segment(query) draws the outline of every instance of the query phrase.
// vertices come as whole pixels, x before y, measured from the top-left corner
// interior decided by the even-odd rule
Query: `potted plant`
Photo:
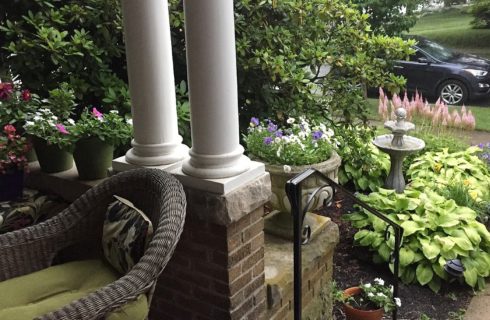
[[[26,133],[32,137],[33,144],[40,164],[41,170],[48,173],[55,173],[71,169],[73,165],[72,149],[74,136],[69,132],[75,123],[71,118],[63,121],[53,114],[51,110],[45,108],[41,108],[31,116],[24,126]]]
[[[130,123],[115,110],[110,111],[109,113],[103,114],[94,107],[91,111],[87,109],[84,111],[74,127],[74,133],[77,139],[74,151],[74,156],[80,179],[85,180],[91,180],[103,178],[107,176],[107,170],[111,165],[113,157],[114,148],[130,140],[132,133],[132,127]]]
[[[22,136],[24,133],[23,127],[28,114],[34,112],[39,104],[39,100],[37,95],[33,94],[27,89],[23,89],[11,82],[0,83],[0,126],[2,127],[8,124],[14,125],[16,133]],[[31,147],[27,155],[28,160],[32,161],[36,160],[35,155]],[[27,142],[30,144],[29,138]]]
[[[268,232],[287,239],[291,239],[293,235],[293,228],[292,217],[290,213],[291,208],[285,190],[285,183],[291,178],[309,168],[314,168],[336,181],[341,160],[333,148],[336,143],[333,131],[327,128],[324,124],[307,120],[304,116],[297,119],[289,117],[282,127],[270,119],[262,121],[256,118],[252,118],[247,133],[244,138],[249,156],[254,159],[264,162],[271,179],[272,196],[270,203],[277,212],[271,218],[266,220],[265,227]],[[329,199],[332,194],[332,188],[324,187],[309,208],[310,210],[322,204],[324,199]],[[303,190],[303,202],[305,205],[308,194],[323,184],[321,181],[311,180],[305,182]],[[306,223],[311,225],[312,221]]]
[[[21,137],[17,132],[16,128],[13,125],[9,124],[3,127],[3,130],[0,134],[0,201],[12,200],[22,196],[23,186],[24,172],[27,165],[27,160],[26,155],[30,148],[25,137]]]
[[[341,293],[335,295],[334,299],[343,303],[343,309],[347,320],[375,320],[382,319],[385,312],[389,312],[393,310],[397,307],[401,307],[401,300],[397,297],[393,298],[393,286],[387,286],[383,279],[377,278],[371,283],[366,283],[359,286],[346,289]]]

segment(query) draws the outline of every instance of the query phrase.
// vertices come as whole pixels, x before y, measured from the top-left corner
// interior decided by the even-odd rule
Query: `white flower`
[[[56,121],[58,120],[58,117],[54,115],[51,117],[51,118]]]
[[[110,110],[109,112],[111,113],[118,114],[118,110]]]
[[[371,287],[371,284],[369,283],[365,284],[364,283],[364,287],[369,288]]]
[[[25,124],[26,127],[31,126],[35,125],[34,124],[34,122],[32,121],[26,121]]]
[[[275,143],[280,143],[282,139],[280,137],[276,137],[274,140]]]
[[[390,285],[390,292],[393,293],[394,291],[393,285]]]
[[[285,165],[284,164],[283,169],[285,173],[290,173],[292,169],[291,168],[289,165]]]
[[[38,121],[42,120],[42,117],[38,115],[35,115],[33,119],[34,121]]]
[[[51,120],[49,120],[47,121],[50,126],[53,127],[55,126],[55,123]]]
[[[307,134],[307,133],[302,131],[298,133],[299,138],[304,139],[306,138]]]
[[[75,121],[72,119],[70,118],[66,121],[71,125],[75,125]]]
[[[289,136],[283,136],[282,139],[285,143],[289,143],[291,140]]]
[[[395,303],[397,307],[401,307],[401,299],[397,297],[394,298],[395,302]]]
[[[288,124],[293,124],[295,121],[295,119],[293,118],[288,118],[287,121]]]
[[[383,286],[385,283],[383,279],[379,278],[375,278],[374,281],[376,284]]]
[[[133,120],[131,119],[127,119],[126,122],[131,125],[133,125]]]
[[[369,292],[368,295],[369,297],[373,297],[375,295],[371,292]]]
[[[384,293],[380,292],[379,293],[378,291],[377,296],[382,297],[386,297]]]

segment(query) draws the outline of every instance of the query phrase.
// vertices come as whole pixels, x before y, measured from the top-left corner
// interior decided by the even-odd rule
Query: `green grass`
[[[475,117],[476,121],[476,130],[485,131],[490,132],[490,107],[468,106],[467,105],[467,109],[471,110]],[[369,119],[374,120],[380,120],[378,113],[378,99],[367,99],[369,104]],[[461,106],[450,106],[449,108],[451,111],[454,107],[460,112]]]
[[[490,29],[472,29],[470,23],[473,18],[470,14],[466,13],[464,9],[459,9],[453,8],[451,9],[427,14],[423,16],[418,20],[416,25],[410,30],[410,34],[415,34],[424,36],[430,39],[462,52],[471,53],[490,58]]]

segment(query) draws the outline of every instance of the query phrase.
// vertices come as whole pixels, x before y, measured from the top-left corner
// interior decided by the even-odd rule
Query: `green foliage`
[[[374,132],[367,128],[359,127],[348,127],[346,128],[338,128],[336,138],[339,142],[338,152],[342,159],[342,164],[339,170],[339,182],[344,185],[350,181],[354,183],[355,189],[364,191],[369,190],[373,191],[382,186],[390,168],[390,163],[388,155],[379,151],[371,142]]]
[[[190,105],[188,99],[188,93],[187,86],[185,81],[181,81],[179,85],[176,86],[177,113],[178,121],[179,133],[183,138],[183,143],[189,146],[191,145],[191,140],[190,117]]]
[[[472,4],[471,8],[470,9],[470,13],[474,16],[474,20],[470,23],[474,26],[473,27],[478,29],[479,28],[481,29],[486,28],[490,28],[490,0],[475,0]]]
[[[106,141],[115,146],[122,145],[128,143],[132,135],[132,127],[123,117],[118,114],[118,111],[113,110],[106,114],[102,114],[94,107],[91,112],[87,109],[82,113],[80,118],[76,123],[72,130],[72,134],[78,139],[76,140],[93,137],[98,137],[101,141]]]
[[[415,11],[419,5],[425,3],[427,0],[354,0],[353,3],[356,3],[362,12],[369,14],[369,21],[375,33],[390,35],[398,35],[414,26],[417,19]]]
[[[49,95],[48,98],[42,101],[44,107],[52,111],[54,115],[58,117],[63,120],[67,120],[71,115],[76,107],[74,91],[73,91],[68,83],[61,83],[59,88],[54,89],[49,91]]]
[[[0,133],[0,174],[4,174],[13,170],[23,170],[28,163],[26,156],[27,152],[31,149],[25,137],[21,137],[17,132],[16,128],[12,124],[8,124],[4,126],[3,125],[3,129]]]
[[[470,196],[476,200],[481,200],[490,189],[490,173],[488,167],[482,160],[478,158],[477,154],[480,149],[477,147],[471,147],[463,151],[451,153],[446,149],[438,152],[428,152],[417,158],[410,167],[407,173],[411,179],[413,187],[422,189],[430,187],[439,188],[458,181],[463,182],[468,186]]]
[[[426,187],[422,192],[411,187],[402,194],[398,194],[394,191],[382,189],[367,196],[360,194],[360,198],[371,206],[387,214],[390,219],[401,225],[404,230],[404,235],[400,252],[400,278],[406,284],[417,282],[423,285],[428,285],[433,291],[438,291],[442,281],[447,281],[448,277],[443,268],[447,260],[458,258],[462,260],[465,267],[464,278],[465,282],[472,287],[484,288],[485,283],[484,278],[490,275],[490,234],[484,225],[476,221],[476,213],[469,208],[458,206],[454,200],[448,200]],[[390,263],[390,267],[393,271],[391,255],[394,249],[394,234],[390,235],[387,242],[384,237],[387,224],[364,209],[360,210],[347,216],[354,226],[361,229],[354,237],[357,244],[368,247],[375,252],[374,261]]]
[[[332,152],[334,140],[333,135],[333,131],[321,123],[311,122],[302,117],[297,120],[291,117],[287,121],[287,126],[280,127],[271,120],[259,122],[258,118],[252,118],[248,132],[244,137],[250,155],[270,164],[285,165],[303,165],[319,163],[329,159]]]
[[[128,107],[124,49],[122,38],[122,24],[119,0],[72,0],[68,1],[50,0],[34,0],[32,1],[18,1],[14,6],[1,3],[7,11],[0,19],[1,57],[8,65],[13,75],[19,75],[23,84],[36,92],[42,97],[46,97],[49,91],[57,88],[59,83],[68,81],[81,105],[97,105],[109,104],[117,103],[116,107],[123,109]]]

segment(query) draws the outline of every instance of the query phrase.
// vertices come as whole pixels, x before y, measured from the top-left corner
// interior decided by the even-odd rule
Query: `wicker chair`
[[[0,235],[0,281],[27,274],[46,268],[56,263],[83,259],[98,258],[102,256],[101,240],[104,217],[108,204],[114,200],[113,195],[119,195],[131,201],[149,217],[154,227],[154,235],[143,257],[128,273],[112,283],[84,297],[39,318],[40,319],[103,319],[106,314],[134,300],[141,294],[147,294],[149,305],[158,278],[170,259],[183,229],[186,207],[185,195],[181,184],[172,176],[160,170],[152,169],[137,169],[115,175],[88,191],[58,215],[40,224],[16,231]]]

